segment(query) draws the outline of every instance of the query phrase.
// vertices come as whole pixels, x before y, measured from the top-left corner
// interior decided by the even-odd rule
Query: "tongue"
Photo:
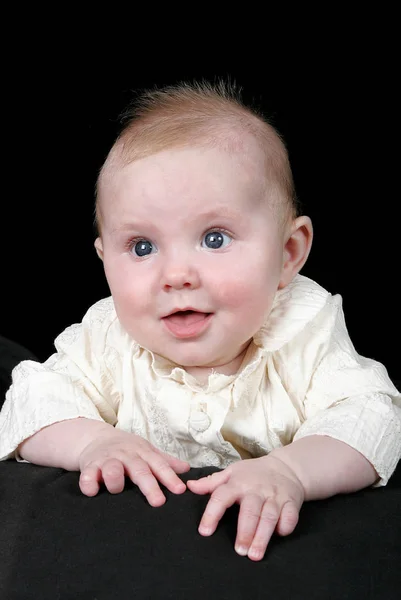
[[[171,315],[168,318],[173,324],[189,326],[202,320],[206,318],[207,314],[208,313],[189,311],[185,311],[181,312],[178,312]]]

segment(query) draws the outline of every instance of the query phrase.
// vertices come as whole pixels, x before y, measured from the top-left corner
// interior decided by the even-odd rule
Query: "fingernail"
[[[203,535],[208,536],[212,534],[212,529],[210,527],[206,527],[202,526],[201,528],[200,526],[198,530],[201,535]]]
[[[240,556],[247,556],[248,552],[248,549],[246,547],[242,546],[237,546],[236,545],[235,550]]]

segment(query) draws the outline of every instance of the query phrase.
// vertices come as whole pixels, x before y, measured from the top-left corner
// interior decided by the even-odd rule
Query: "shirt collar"
[[[266,321],[259,331],[254,335],[254,343],[268,351],[276,351],[289,342],[307,326],[325,305],[330,294],[326,290],[310,279],[304,276],[297,275],[290,284],[277,292],[273,304],[272,309]]]

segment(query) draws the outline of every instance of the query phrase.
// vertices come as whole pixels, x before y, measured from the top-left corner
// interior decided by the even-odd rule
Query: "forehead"
[[[101,196],[101,210],[103,220],[114,220],[123,218],[125,212],[147,212],[153,209],[158,211],[179,210],[181,214],[207,207],[248,210],[252,204],[255,209],[263,198],[266,185],[263,169],[263,157],[256,145],[234,151],[215,147],[197,147],[166,150],[131,163],[118,169],[117,165],[102,183]]]

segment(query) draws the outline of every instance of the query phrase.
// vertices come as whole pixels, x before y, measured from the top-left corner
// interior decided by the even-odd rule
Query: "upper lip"
[[[163,318],[165,318],[177,312],[183,312],[187,311],[198,312],[208,314],[209,312],[210,311],[205,311],[188,306],[180,308],[176,308],[172,310],[162,317]]]

